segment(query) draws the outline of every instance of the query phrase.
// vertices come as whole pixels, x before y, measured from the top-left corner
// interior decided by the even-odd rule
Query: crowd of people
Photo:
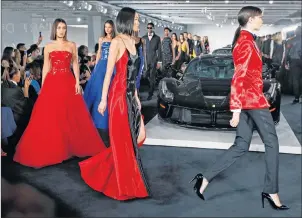
[[[293,35],[284,39],[282,37],[282,33],[280,32],[275,33],[260,37],[257,38],[256,42],[262,54],[264,64],[265,62],[268,66],[272,66],[272,65],[278,69],[277,79],[281,83],[282,87],[282,92],[288,94],[294,94],[294,98],[293,103],[299,103],[299,99],[301,95],[302,91],[300,87],[302,87],[302,81],[301,47],[301,26],[298,26]]]
[[[139,15],[132,8],[124,8],[119,12],[115,24],[111,19],[104,23],[104,32],[95,47],[95,54],[89,55],[88,46],[82,45],[76,48],[76,44],[67,40],[67,23],[62,19],[56,19],[52,27],[51,42],[42,49],[41,55],[39,45],[43,39],[40,37],[37,43],[32,45],[27,50],[24,44],[18,44],[16,49],[7,46],[4,50],[1,62],[2,84],[2,115],[10,121],[5,124],[9,147],[17,146],[13,160],[25,166],[37,168],[58,164],[74,156],[81,157],[93,156],[79,163],[82,178],[92,188],[114,199],[125,200],[150,197],[150,191],[143,169],[138,149],[143,143],[146,137],[139,95],[139,90],[141,77],[148,78],[150,87],[147,100],[151,99],[154,93],[156,72],[160,66],[173,65],[177,68],[194,57],[210,53],[209,40],[186,32],[178,35],[166,27],[162,40],[155,32],[153,23],[147,23],[147,34],[140,38],[138,34],[139,30]],[[274,138],[264,145],[268,148],[266,184],[262,197],[268,199],[278,209],[289,209],[281,204],[278,195],[278,142],[273,121],[267,108],[268,104],[261,88],[263,83],[257,72],[262,68],[261,54],[256,47],[248,47],[253,44],[254,36],[250,33],[260,29],[262,22],[262,11],[255,7],[245,7],[239,14],[238,20],[241,26],[236,32],[233,44],[234,65],[242,64],[247,67],[246,72],[250,74],[252,79],[246,83],[247,87],[240,86],[240,69],[235,72],[232,88],[237,91],[231,94],[231,108],[233,115],[230,125],[235,127],[239,124],[237,135],[249,142],[252,134],[248,119],[257,124],[257,128],[264,136],[273,131]],[[274,34],[274,40],[261,38],[257,42],[266,63],[278,62],[296,73],[297,65],[302,66],[296,57],[301,58],[301,51],[295,51],[298,34],[289,47],[283,46],[279,34]],[[247,150],[249,144],[239,141],[237,136],[234,146],[241,143],[244,149],[230,149],[226,156],[204,175],[199,174],[195,177],[197,181],[194,188],[198,196],[203,199],[203,193],[209,181],[213,179],[217,173],[225,169]],[[253,83],[258,84],[254,95],[259,96],[260,101],[250,106],[242,96],[241,89],[248,89]],[[252,51],[248,57],[241,49],[246,47]],[[263,126],[261,118],[268,121],[269,126]],[[8,155],[2,150],[2,156]],[[241,109],[243,115],[239,117]],[[36,155],[31,155],[34,150]],[[295,86],[300,87],[298,82]]]

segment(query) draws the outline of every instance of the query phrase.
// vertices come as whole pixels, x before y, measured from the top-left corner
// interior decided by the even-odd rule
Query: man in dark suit
[[[161,40],[159,36],[155,34],[156,33],[152,30],[154,29],[154,24],[152,23],[148,23],[147,25],[148,33],[142,38],[145,40],[146,44],[146,71],[144,77],[149,79],[149,84],[150,86],[148,98],[147,100],[151,100],[152,98],[155,87],[156,78],[156,74],[159,62],[160,63],[161,63],[162,57],[161,44]]]
[[[11,108],[13,112],[14,119],[17,125],[17,128],[15,133],[9,140],[13,147],[17,144],[19,140],[27,126],[30,119],[31,113],[33,108],[34,102],[30,97],[29,99],[30,80],[26,78],[24,88],[24,92],[21,87],[18,86],[16,81],[12,80],[7,80],[2,82],[1,89],[2,89],[1,96],[2,106]]]

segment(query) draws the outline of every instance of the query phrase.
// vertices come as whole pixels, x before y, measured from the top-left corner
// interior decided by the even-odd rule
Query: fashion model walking
[[[273,208],[281,210],[290,209],[286,206],[281,204],[278,194],[278,174],[279,152],[279,145],[274,123],[271,115],[268,109],[269,105],[263,93],[262,66],[262,59],[261,54],[255,42],[255,36],[253,32],[259,30],[262,25],[262,13],[261,9],[252,6],[242,7],[238,15],[238,21],[240,25],[236,31],[233,42],[233,55],[235,70],[232,82],[231,91],[230,108],[233,114],[230,124],[233,127],[237,127],[235,142],[216,162],[216,163],[203,174],[199,173],[192,179],[196,181],[194,188],[198,197],[204,200],[203,194],[209,182],[218,174],[233,164],[239,157],[248,152],[252,137],[254,127],[256,128],[265,146],[265,155],[266,169],[264,189],[261,195],[264,208],[264,200],[267,199]]]

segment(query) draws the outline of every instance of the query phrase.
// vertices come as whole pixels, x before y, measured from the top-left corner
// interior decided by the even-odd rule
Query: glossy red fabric
[[[261,54],[255,42],[252,34],[248,31],[242,30],[233,51],[233,56],[235,68],[235,72],[232,81],[231,89],[230,108],[231,110],[238,109],[255,109],[268,108],[269,106],[266,98],[263,93],[262,66],[262,59]]]
[[[95,155],[106,148],[101,139],[94,125],[83,98],[82,95],[75,95],[75,80],[74,76],[70,70],[70,65],[72,57],[72,53],[65,51],[51,51],[50,58],[52,68],[46,77],[39,96],[34,106],[29,124],[19,142],[17,146],[14,161],[26,166],[38,168],[60,163],[65,160],[73,156],[83,157]]]
[[[127,77],[127,70],[128,56],[126,50],[122,57],[116,63],[116,74],[113,80],[110,88],[108,101],[109,123],[110,147],[97,155],[79,163],[82,177],[85,182],[94,190],[101,192],[107,196],[117,200],[127,200],[135,198],[143,198],[149,196],[135,154],[129,125],[128,112],[128,107],[126,99]],[[139,148],[142,144],[142,141],[138,146]]]

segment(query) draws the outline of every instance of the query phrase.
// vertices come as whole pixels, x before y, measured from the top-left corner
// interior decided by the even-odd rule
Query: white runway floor
[[[233,144],[235,137],[235,131],[216,131],[206,130],[192,129],[178,126],[174,124],[167,123],[159,119],[157,115],[146,125],[147,138],[144,144],[148,145],[163,146],[186,147],[190,147],[208,149],[227,149]],[[297,154],[302,154],[301,150],[301,146],[285,118],[281,113],[280,123],[276,127],[277,132],[279,140],[280,149],[280,153]],[[250,151],[264,152],[264,146],[258,133],[255,130],[252,140]]]

